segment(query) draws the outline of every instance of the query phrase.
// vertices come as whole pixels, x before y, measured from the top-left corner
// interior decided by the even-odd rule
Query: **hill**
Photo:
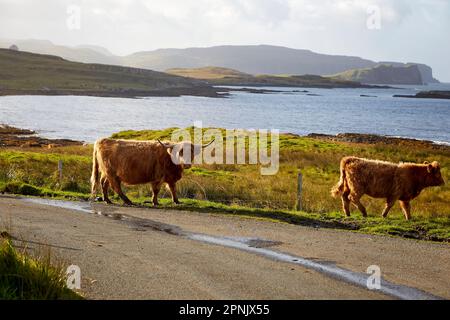
[[[331,78],[336,79],[350,81],[355,81],[367,84],[387,84],[410,85],[420,85],[425,84],[418,66],[416,65],[397,66],[381,64],[371,68],[356,69],[347,71],[330,76]]]
[[[84,46],[72,47],[53,44],[52,42],[45,40],[36,40],[32,39],[28,40],[14,40],[0,39],[0,48],[8,48],[13,44],[17,45],[20,51],[31,52],[41,54],[58,56],[70,61],[89,63],[95,63],[119,65],[121,64],[120,57],[117,57],[110,53],[107,49],[96,46]]]
[[[138,96],[191,94],[196,95],[217,95],[216,90],[201,81],[185,78],[154,71],[120,66],[97,64],[87,64],[75,62],[71,62],[55,56],[37,54],[4,49],[0,49],[0,95],[13,94],[26,94],[67,95],[122,96],[129,97]]]
[[[441,82],[433,77],[433,72],[432,68],[424,64],[417,63],[413,63],[409,62],[404,64],[405,63],[391,62],[379,62],[378,66],[379,65],[391,65],[395,67],[405,67],[413,65],[417,66],[421,74],[423,83],[426,84],[436,83],[440,83]]]
[[[165,72],[171,74],[190,78],[199,79],[221,79],[229,77],[235,77],[240,78],[251,77],[251,75],[232,69],[219,67],[214,67],[208,66],[210,67],[195,68],[189,69],[191,68],[174,68],[166,70]]]
[[[203,48],[171,49],[161,49],[153,51],[141,52],[124,57],[124,63],[130,66],[162,70],[178,67],[187,68],[197,68],[209,66],[216,66],[234,69],[251,74],[313,74],[320,75],[336,73],[355,68],[361,68],[373,66],[376,62],[355,57],[339,56],[320,54],[307,50],[302,50],[276,46],[261,45],[253,46],[219,46]]]
[[[292,75],[251,75],[232,69],[217,67],[205,67],[203,68],[177,68],[166,70],[168,73],[181,76],[204,80],[209,84],[214,85],[251,86],[268,86],[289,87],[342,88],[348,88],[373,87],[375,86],[365,85],[358,82],[331,78],[314,75]]]
[[[114,55],[104,48],[97,46],[88,45],[73,47],[57,45],[45,40],[0,40],[0,48],[8,48],[13,44],[18,45],[19,50],[37,53],[55,55],[71,61],[120,65],[162,71],[175,68],[201,68],[214,66],[237,70],[250,74],[267,74],[274,75],[278,74],[299,75],[307,74],[324,75],[335,74],[354,69],[371,68],[381,64],[389,64],[396,66],[418,65],[422,78],[425,83],[439,82],[433,76],[431,67],[419,63],[377,62],[352,56],[319,54],[308,50],[294,49],[280,46],[262,45],[234,46],[229,45],[199,48],[173,49],[161,49],[150,51],[134,53],[123,57]]]

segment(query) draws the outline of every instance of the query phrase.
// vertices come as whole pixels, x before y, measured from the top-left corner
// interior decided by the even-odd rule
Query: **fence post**
[[[58,165],[59,181],[61,185],[62,182],[62,175],[63,161],[61,160],[58,161]]]
[[[301,211],[302,209],[302,173],[300,172],[298,173],[297,186],[297,196],[296,209],[297,211]]]

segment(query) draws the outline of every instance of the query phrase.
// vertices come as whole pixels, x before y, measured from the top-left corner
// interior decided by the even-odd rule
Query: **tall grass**
[[[37,257],[30,257],[25,249],[20,251],[14,247],[10,239],[4,239],[0,238],[0,299],[17,300],[43,300],[66,299],[82,299],[79,295],[66,287],[66,277],[62,267],[53,263],[49,250],[47,253]]]

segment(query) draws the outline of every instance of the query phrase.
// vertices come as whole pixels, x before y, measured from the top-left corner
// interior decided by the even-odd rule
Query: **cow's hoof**
[[[159,205],[159,203],[153,203],[153,207],[158,207]]]

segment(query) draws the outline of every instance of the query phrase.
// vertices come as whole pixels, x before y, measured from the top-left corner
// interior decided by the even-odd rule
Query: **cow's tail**
[[[336,198],[342,195],[344,191],[346,181],[346,177],[345,168],[346,163],[345,159],[343,159],[340,164],[340,177],[339,181],[331,190],[331,195]]]
[[[90,181],[91,183],[91,199],[94,199],[96,195],[97,189],[97,187],[99,183],[99,166],[97,156],[97,144],[98,143],[94,144],[93,158],[92,173]]]

